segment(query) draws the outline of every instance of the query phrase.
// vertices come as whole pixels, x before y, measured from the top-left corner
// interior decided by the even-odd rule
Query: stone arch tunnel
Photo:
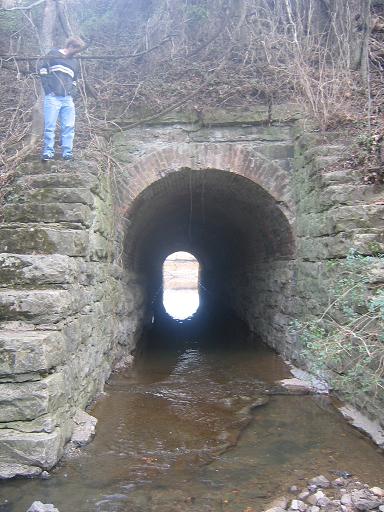
[[[342,149],[331,141],[307,135],[292,117],[274,119],[271,125],[264,120],[246,115],[230,122],[216,119],[208,126],[198,126],[185,120],[169,120],[115,134],[111,142],[115,167],[107,172],[98,160],[81,160],[69,165],[58,162],[43,168],[39,162],[28,162],[20,166],[12,183],[7,187],[0,231],[0,477],[36,475],[56,464],[72,434],[79,413],[98,395],[116,362],[131,356],[149,313],[156,288],[160,284],[162,260],[175,250],[191,251],[202,262],[202,279],[212,298],[219,297],[269,344],[286,357],[297,358],[300,348],[294,335],[288,332],[289,323],[305,314],[320,315],[328,301],[326,260],[345,257],[352,246],[368,255],[372,244],[384,248],[380,224],[380,205],[373,205],[375,192],[361,192],[361,205],[356,208],[354,173],[337,173],[326,170]]]
[[[261,303],[265,298],[259,297],[265,289],[270,273],[264,271],[269,267],[273,267],[278,263],[288,268],[294,256],[294,247],[292,227],[276,200],[264,189],[249,178],[226,171],[211,169],[198,170],[183,168],[167,175],[145,188],[133,202],[128,213],[128,223],[125,241],[125,255],[127,268],[140,276],[149,309],[162,284],[162,263],[170,253],[182,250],[194,254],[202,265],[201,284],[205,294],[205,302],[223,303],[249,321],[252,314],[255,328],[257,323],[256,312],[262,309]],[[255,276],[255,280],[243,279],[251,270]],[[253,309],[252,313],[248,312],[251,302]],[[260,304],[255,310],[255,302]],[[148,316],[152,316],[152,312],[148,310]]]

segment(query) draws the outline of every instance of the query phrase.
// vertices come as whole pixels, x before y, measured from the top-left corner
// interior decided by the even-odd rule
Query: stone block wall
[[[299,134],[296,140],[295,163],[295,181],[294,186],[297,209],[297,253],[303,261],[316,261],[343,258],[351,246],[363,254],[372,254],[376,252],[382,252],[384,248],[383,221],[384,206],[379,203],[383,196],[382,187],[363,184],[362,177],[358,169],[352,169],[346,164],[334,165],[351,151],[350,142],[337,132],[324,137],[308,134]]]
[[[376,288],[384,284],[384,267],[381,258],[374,255],[384,253],[384,220],[383,185],[365,185],[358,169],[352,169],[346,164],[340,163],[351,149],[351,142],[341,133],[330,133],[325,136],[317,133],[308,133],[298,124],[294,141],[294,158],[291,184],[296,216],[293,227],[295,235],[295,256],[293,260],[271,258],[231,273],[223,286],[222,292],[226,301],[249,326],[265,341],[283,355],[301,366],[310,367],[310,362],[304,359],[302,353],[303,348],[293,326],[295,320],[307,320],[320,318],[335,298],[333,291],[340,279],[340,266],[332,266],[333,262],[343,263],[352,249],[371,258],[372,283]],[[354,400],[354,405],[384,424],[384,397],[380,394],[361,393]]]
[[[124,271],[117,257],[116,234],[113,229],[114,213],[108,182],[95,163],[82,161],[80,169],[74,165],[29,163],[22,167],[6,198],[0,232],[0,477],[39,474],[42,470],[51,468],[60,458],[64,445],[71,437],[75,412],[86,407],[102,388],[111,371],[114,361],[134,348],[135,336],[141,324],[142,294],[134,276]]]
[[[272,259],[268,261],[261,261],[247,268],[238,269],[226,282],[222,291],[226,301],[236,313],[249,327],[253,331],[259,335],[262,341],[266,343],[287,358],[292,357],[295,351],[292,345],[295,341],[295,337],[292,337],[288,328],[291,324],[296,315],[295,304],[295,286],[296,260]]]
[[[146,211],[138,230],[146,229],[148,208],[160,197],[167,199],[188,183],[188,171],[217,170],[257,184],[259,191],[255,196],[238,186],[238,209],[233,203],[227,180],[217,183],[210,180],[209,188],[216,203],[224,196],[223,218],[237,228],[245,218],[248,224],[241,231],[254,234],[253,261],[242,259],[241,249],[233,261],[246,263],[225,267],[224,258],[218,271],[213,260],[206,268],[211,291],[235,311],[265,341],[280,353],[305,365],[297,337],[289,328],[293,320],[309,315],[319,317],[329,304],[331,284],[339,278],[329,267],[328,262],[345,259],[351,247],[366,255],[384,251],[382,189],[363,185],[357,171],[333,165],[348,146],[348,141],[333,133],[328,139],[316,134],[309,134],[291,118],[274,119],[271,127],[267,125],[264,110],[262,118],[232,116],[225,121],[218,119],[203,125],[174,119],[120,133],[113,139],[114,157],[119,163],[111,183],[98,162],[83,161],[69,164],[31,162],[23,165],[7,194],[0,225],[0,477],[37,474],[52,467],[59,459],[65,443],[71,436],[75,411],[86,407],[102,388],[116,361],[133,350],[143,324],[151,315],[150,283],[137,274],[126,255],[135,243],[134,217],[129,217],[130,205],[156,181],[156,185],[139,205],[138,211]],[[279,218],[292,233],[291,251],[279,251]],[[265,234],[277,237],[269,254],[257,249],[265,242],[256,227],[261,220]],[[364,408],[384,421],[379,399],[374,399]],[[161,179],[181,170],[180,180]],[[271,234],[266,229],[270,216],[275,219]],[[381,267],[378,279],[384,281]]]
[[[330,134],[326,137],[306,133],[297,135],[295,155],[295,179],[294,186],[297,209],[297,260],[296,293],[297,315],[308,313],[318,317],[329,304],[332,285],[337,282],[340,277],[330,264],[335,261],[344,261],[352,249],[363,255],[373,256],[384,251],[384,206],[382,202],[383,192],[381,186],[365,185],[358,169],[352,169],[337,162],[351,150],[350,143],[337,133]]]
[[[331,133],[326,136],[302,132],[297,135],[295,153],[295,192],[297,208],[297,254],[298,258],[295,297],[296,307],[295,317],[299,319],[320,318],[335,299],[335,289],[342,278],[340,272],[351,250],[370,257],[369,276],[365,292],[370,295],[370,286],[382,287],[384,282],[384,267],[382,261],[377,255],[384,253],[384,220],[383,189],[382,185],[368,185],[363,183],[363,176],[358,168],[352,168],[348,163],[348,156],[352,150],[351,142],[344,133]],[[374,395],[368,392],[360,392],[348,398],[361,410],[380,422],[384,427],[384,399],[381,393]],[[300,357],[300,350],[293,354],[301,365],[308,365],[309,362]],[[347,319],[341,317],[336,319],[342,324],[347,323]],[[360,308],[356,304],[356,311]]]

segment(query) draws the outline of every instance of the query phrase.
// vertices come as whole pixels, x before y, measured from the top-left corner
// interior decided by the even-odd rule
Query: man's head
[[[66,42],[64,50],[65,50],[65,54],[68,56],[72,56],[82,51],[86,46],[85,42],[79,37],[70,37]]]

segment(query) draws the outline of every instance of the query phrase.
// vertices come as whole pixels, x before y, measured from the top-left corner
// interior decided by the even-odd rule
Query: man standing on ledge
[[[42,157],[42,161],[48,161],[54,158],[55,131],[58,118],[59,118],[61,127],[61,140],[62,156],[64,160],[72,160],[73,156],[73,146],[75,119],[75,108],[72,97],[73,90],[76,86],[76,82],[79,66],[78,61],[73,57],[85,48],[85,44],[79,37],[73,37],[68,39],[63,49],[52,49],[47,55],[39,72],[45,94],[44,105],[44,145]]]

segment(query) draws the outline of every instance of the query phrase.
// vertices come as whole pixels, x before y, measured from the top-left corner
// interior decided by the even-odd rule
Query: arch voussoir
[[[126,170],[126,174],[129,178],[128,190],[134,191],[135,197],[156,181],[170,174],[184,169],[199,170],[207,170],[214,169],[232,173],[246,178],[257,184],[277,202],[286,204],[289,209],[293,209],[293,202],[290,197],[290,177],[288,172],[273,161],[242,144],[224,143],[187,143],[155,151],[134,161]],[[132,193],[128,194],[123,191],[127,203],[132,203]]]

